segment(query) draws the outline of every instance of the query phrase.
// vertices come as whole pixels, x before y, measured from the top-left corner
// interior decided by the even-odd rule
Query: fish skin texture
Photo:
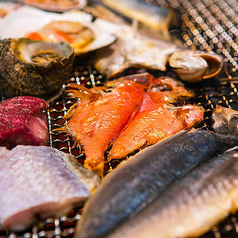
[[[5,100],[0,103],[0,146],[5,146],[10,149],[19,144],[28,145],[46,145],[48,141],[48,127],[46,116],[42,111],[47,107],[47,103],[42,99],[34,97],[26,96],[21,96]]]
[[[53,148],[45,146],[30,146],[18,145],[6,154],[0,161],[0,222],[1,226],[4,230],[23,231],[39,219],[45,219],[49,217],[60,217],[67,214],[73,207],[82,205],[89,196],[91,192],[99,182],[99,178],[91,171],[87,170],[81,166],[77,165],[77,160],[68,154],[59,151]]]
[[[186,176],[175,184],[172,184],[167,190],[162,193],[129,221],[107,237],[120,238],[118,237],[142,238],[149,237],[153,238],[198,237],[208,231],[220,221],[227,217],[231,213],[237,211],[238,207],[237,197],[238,195],[238,147],[237,147],[199,166]]]
[[[86,203],[83,210],[81,218],[76,227],[75,238],[91,238],[106,237],[111,231],[124,222],[131,216],[135,214],[160,193],[170,184],[182,177],[200,163],[213,157],[218,153],[225,151],[226,149],[234,146],[237,142],[237,138],[228,136],[218,135],[204,130],[194,129],[187,133],[181,132],[170,137],[157,144],[149,147],[141,151],[126,162],[122,162],[119,166],[105,177],[101,186],[96,189],[94,194]]]

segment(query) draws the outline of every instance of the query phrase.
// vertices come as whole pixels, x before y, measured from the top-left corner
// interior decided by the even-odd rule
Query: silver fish
[[[238,198],[238,146],[221,155],[208,162],[204,163],[179,181],[170,186],[167,190],[162,193],[131,219],[106,237],[121,238],[143,238],[147,237],[154,238],[158,237],[163,238],[196,237],[200,236],[209,230],[220,221],[227,217],[231,213],[237,211],[238,207],[237,196]]]
[[[19,146],[14,148],[5,155],[0,161],[0,222],[1,226],[4,230],[23,231],[39,219],[45,219],[49,217],[60,217],[67,214],[73,207],[82,205],[87,199],[93,190],[99,183],[99,178],[91,171],[87,170],[78,164],[76,159],[68,154],[61,152],[56,149],[45,146]]]
[[[82,216],[76,228],[75,238],[92,238],[105,237],[117,227],[125,222],[139,211],[157,196],[170,184],[182,177],[203,161],[207,161],[218,153],[222,152],[238,143],[237,137],[220,135],[204,130],[195,129],[188,132],[182,131],[175,135],[170,137],[159,143],[145,149],[140,152],[127,161],[122,163],[114,170],[106,176],[101,185],[96,189],[94,194],[86,203],[83,209]]]

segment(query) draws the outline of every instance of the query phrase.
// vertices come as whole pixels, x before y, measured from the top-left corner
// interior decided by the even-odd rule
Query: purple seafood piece
[[[47,106],[47,102],[42,99],[35,97],[25,96],[21,96],[5,100],[0,103],[0,146],[4,146],[10,149],[14,147],[19,144],[26,145],[46,145],[48,141],[48,130],[46,116],[43,111]]]
[[[62,152],[54,148],[43,146],[30,146],[18,145],[6,154],[0,161],[0,225],[4,230],[23,231],[39,220],[51,217],[60,217],[67,214],[72,208],[80,206],[84,203],[89,196],[92,190],[98,185],[100,180],[97,175],[81,166],[73,156]],[[7,151],[3,149],[3,154]]]

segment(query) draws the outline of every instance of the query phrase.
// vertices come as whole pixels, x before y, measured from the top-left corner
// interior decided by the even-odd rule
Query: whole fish
[[[168,107],[165,105],[159,103],[155,104],[150,98],[145,100],[144,99],[142,106],[143,110],[136,114],[136,115],[126,126],[114,142],[111,149],[108,154],[107,158],[108,160],[117,159],[122,159],[136,151],[140,149],[154,144],[160,141],[165,138],[174,134],[181,130],[190,128],[202,121],[204,109],[201,107],[191,105],[187,105],[180,107]]]
[[[238,211],[238,205],[237,201],[238,193],[238,146],[209,161],[204,163],[199,166],[182,179],[168,187],[167,190],[162,193],[133,217],[109,235],[105,237],[122,238],[143,238],[147,237],[154,238],[160,237],[161,238],[198,237],[208,231],[220,221],[227,217],[231,213]]]
[[[3,230],[23,231],[39,219],[45,219],[49,217],[60,217],[67,214],[70,210],[76,206],[81,206],[88,198],[94,188],[98,185],[100,181],[99,177],[92,172],[79,165],[76,159],[72,156],[50,147],[44,146],[27,146],[19,145],[7,152],[4,148],[0,150],[0,224]],[[2,158],[1,153],[6,155]]]
[[[143,99],[145,86],[144,84],[137,83],[130,80],[121,80],[119,79],[109,83],[111,87],[113,83],[115,88],[111,88],[108,92],[98,92],[96,88],[90,90],[82,87],[81,85],[74,87],[80,90],[70,90],[70,92],[83,100],[74,107],[69,110],[69,116],[72,116],[65,126],[59,129],[65,131],[71,135],[78,144],[82,146],[85,152],[86,158],[84,162],[85,167],[94,171],[100,175],[103,175],[104,161],[104,154],[110,145],[115,139],[126,124],[136,111],[138,111]],[[80,88],[81,89],[85,91],[81,93]]]
[[[140,152],[127,161],[122,163],[114,170],[105,177],[103,183],[95,191],[94,195],[90,197],[83,210],[81,218],[76,228],[75,237],[80,238],[86,238],[107,237],[107,235],[133,215],[134,215],[151,201],[169,185],[186,174],[199,164],[212,158],[216,155],[237,144],[238,140],[235,136],[218,135],[209,131],[194,129],[188,132],[181,131],[173,136],[166,139],[159,143],[145,149]]]

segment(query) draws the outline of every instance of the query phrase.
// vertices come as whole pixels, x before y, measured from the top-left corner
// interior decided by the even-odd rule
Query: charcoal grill
[[[194,90],[197,95],[193,102],[202,105],[205,109],[205,115],[201,126],[210,128],[212,122],[211,117],[213,109],[216,104],[238,110],[238,30],[238,6],[236,0],[156,0],[147,0],[153,4],[158,4],[163,7],[172,7],[181,13],[182,24],[181,29],[171,32],[182,37],[185,46],[190,48],[216,52],[225,56],[225,67],[222,73],[216,77],[197,84],[187,85]],[[74,145],[70,137],[62,133],[56,133],[52,131],[63,123],[62,118],[66,113],[69,108],[75,101],[67,97],[63,85],[62,89],[63,93],[59,98],[52,99],[49,104],[49,108],[44,112],[47,114],[49,129],[49,146],[56,148],[67,153],[75,155],[79,162],[83,164],[84,156]],[[48,237],[73,237],[75,225],[80,218],[80,210],[76,209],[71,211],[68,215],[55,220],[50,218],[22,233],[13,233],[6,231],[0,231],[0,237],[23,237],[27,238]],[[76,59],[72,76],[68,82],[75,82],[79,84],[83,84],[89,87],[103,84],[105,77],[95,70],[92,63],[93,53],[91,53],[82,60],[80,58]],[[202,236],[202,238],[229,238],[238,237],[238,213],[230,216],[217,226],[213,227],[211,231]],[[106,171],[110,172],[118,162],[114,161],[108,164]],[[136,73],[139,71],[131,68],[127,73]],[[171,75],[171,71],[164,74]]]

